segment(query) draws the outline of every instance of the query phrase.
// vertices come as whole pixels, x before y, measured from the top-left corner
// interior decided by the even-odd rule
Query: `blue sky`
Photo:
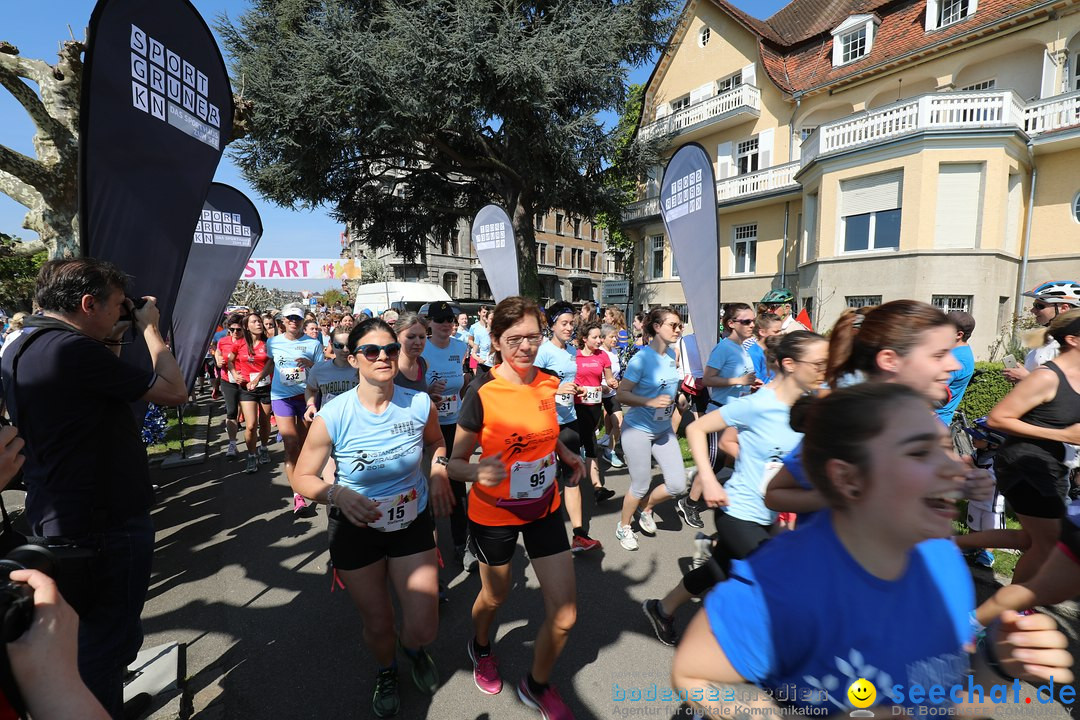
[[[322,210],[307,212],[278,207],[262,199],[248,184],[226,154],[218,168],[215,180],[234,186],[246,193],[258,207],[264,224],[264,234],[254,257],[337,257],[340,248],[339,239],[343,227]],[[59,41],[69,38],[69,25],[76,38],[81,39],[95,3],[91,0],[6,0],[0,4],[0,38],[16,45],[23,56],[55,62]],[[23,108],[0,88],[0,143],[33,157],[32,139],[34,128]],[[22,228],[25,208],[0,193],[0,232],[33,240],[35,234]],[[234,19],[248,8],[247,0],[191,0],[211,26],[224,13]],[[756,17],[767,18],[786,3],[782,0],[734,0],[733,4]],[[319,290],[335,285],[330,280],[323,284],[306,281],[278,283],[283,288]],[[645,82],[653,68],[649,66],[634,69],[630,75],[631,82]]]

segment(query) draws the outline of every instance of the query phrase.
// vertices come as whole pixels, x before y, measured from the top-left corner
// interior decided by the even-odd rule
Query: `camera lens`
[[[11,571],[21,569],[38,570],[51,577],[55,577],[58,564],[56,556],[48,549],[40,545],[26,544],[18,547],[11,551],[7,556],[0,560],[0,574],[7,576]]]

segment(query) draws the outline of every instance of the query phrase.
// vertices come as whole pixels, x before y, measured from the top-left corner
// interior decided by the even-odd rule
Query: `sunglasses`
[[[232,327],[228,328],[228,331],[233,333],[238,332],[242,332],[244,328],[238,327]]]
[[[352,355],[362,355],[367,361],[372,362],[377,361],[384,351],[388,360],[394,360],[399,356],[401,345],[398,341],[386,345],[366,344],[357,346],[353,351]]]
[[[753,319],[743,319],[741,320],[732,320],[731,322],[745,326],[750,326],[756,321]]]
[[[1032,306],[1034,310],[1040,310],[1045,309],[1050,306],[1049,305],[1039,302],[1035,302]]]

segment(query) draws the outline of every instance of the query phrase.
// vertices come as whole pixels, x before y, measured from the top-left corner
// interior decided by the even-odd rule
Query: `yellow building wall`
[[[1069,254],[1078,256],[1077,267],[1073,274],[1080,277],[1080,224],[1075,219],[1073,213],[1073,201],[1080,189],[1080,147],[1051,154],[1036,155],[1036,166],[1038,171],[1031,237],[1031,256],[1040,256]]]

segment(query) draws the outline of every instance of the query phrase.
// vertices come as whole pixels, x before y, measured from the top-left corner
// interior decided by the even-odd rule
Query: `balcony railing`
[[[630,222],[639,221],[648,218],[658,216],[660,212],[659,197],[649,197],[633,203],[627,206],[622,215],[622,222]]]
[[[1080,125],[1080,91],[1031,102],[1024,109],[1024,129],[1030,135],[1035,135],[1060,129],[1066,127]]]
[[[733,89],[699,102],[695,103],[651,124],[642,127],[639,132],[640,139],[645,140],[682,131],[692,126],[730,116],[738,111],[751,111],[758,112],[760,108],[760,90],[754,86],[743,84]]]
[[[717,181],[717,196],[719,202],[741,199],[753,195],[786,189],[798,187],[798,183],[794,180],[794,176],[801,167],[801,163],[797,161],[755,172]]]

